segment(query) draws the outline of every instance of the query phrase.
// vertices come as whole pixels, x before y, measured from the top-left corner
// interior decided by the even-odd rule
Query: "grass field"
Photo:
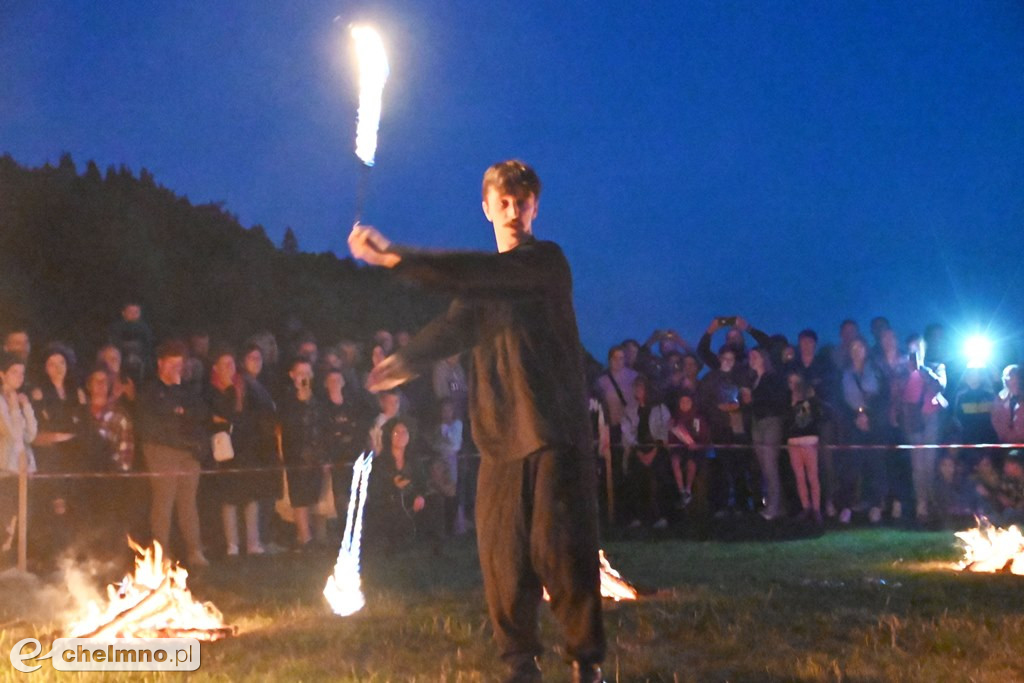
[[[867,529],[830,533],[814,539],[773,542],[626,541],[606,544],[611,561],[628,579],[660,590],[636,603],[608,604],[606,614],[609,650],[604,670],[608,681],[1023,681],[1024,577],[960,574],[947,568],[959,556],[951,533]],[[189,680],[493,681],[503,673],[492,649],[473,544],[467,541],[455,544],[441,560],[421,551],[367,561],[364,573],[368,605],[347,620],[331,616],[320,593],[334,560],[328,555],[294,555],[217,564],[189,581],[197,598],[211,600],[242,630],[239,637],[202,646],[202,669]],[[124,674],[62,674],[45,667],[31,675],[13,671],[7,657],[13,643],[30,635],[51,640],[58,625],[46,618],[57,591],[46,592],[0,583],[0,644],[2,680],[139,680]],[[543,661],[547,680],[565,680],[557,629],[546,611],[541,622],[545,641],[552,648]],[[149,675],[146,680],[173,679],[179,674]]]

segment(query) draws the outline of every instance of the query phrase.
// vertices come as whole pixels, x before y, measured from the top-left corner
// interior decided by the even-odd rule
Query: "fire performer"
[[[499,253],[431,252],[395,245],[374,228],[356,224],[348,240],[353,257],[393,269],[401,276],[456,295],[447,312],[430,323],[410,343],[373,369],[367,382],[370,391],[388,390],[428,370],[433,362],[470,349],[473,356],[470,397],[472,431],[482,456],[478,487],[477,532],[486,599],[497,644],[510,670],[509,681],[540,681],[537,659],[543,650],[538,637],[537,612],[545,586],[550,594],[552,611],[564,629],[574,681],[600,681],[605,648],[599,582],[596,488],[581,350],[573,304],[570,268],[556,243],[534,239],[532,225],[538,211],[540,180],[532,168],[515,159],[491,166],[484,175],[482,208],[493,227]]]

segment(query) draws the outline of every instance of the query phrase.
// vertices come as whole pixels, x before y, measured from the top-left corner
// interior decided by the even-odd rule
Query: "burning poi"
[[[353,465],[353,473],[344,534],[333,574],[329,576],[323,593],[334,613],[340,616],[348,616],[360,610],[366,604],[361,588],[360,563],[360,554],[363,520],[369,477],[371,472],[374,453],[362,453]]]
[[[352,26],[351,33],[356,52],[358,69],[359,97],[355,146],[355,152],[362,164],[363,171],[360,177],[354,222],[359,222],[365,197],[368,172],[375,162],[379,125],[382,108],[382,99],[383,89],[389,74],[389,67],[386,53],[380,35],[372,28],[364,26]]]

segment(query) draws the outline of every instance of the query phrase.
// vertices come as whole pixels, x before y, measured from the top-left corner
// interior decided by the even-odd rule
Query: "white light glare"
[[[975,369],[987,367],[991,358],[993,346],[991,340],[982,335],[973,335],[967,339],[964,345],[964,354],[967,360],[969,369]]]

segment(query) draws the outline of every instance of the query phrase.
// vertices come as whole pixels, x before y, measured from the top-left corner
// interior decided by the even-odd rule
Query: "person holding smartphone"
[[[322,408],[312,389],[313,371],[311,362],[303,357],[297,357],[292,363],[288,374],[293,386],[281,405],[281,449],[287,473],[287,490],[290,503],[294,511],[295,533],[295,546],[297,550],[309,549],[313,539],[310,522],[310,509],[319,499],[322,484],[321,465],[323,458],[323,425]]]
[[[771,337],[766,333],[750,325],[744,318],[737,316],[719,316],[713,318],[698,344],[697,353],[700,360],[710,368],[715,369],[719,368],[719,356],[712,352],[711,340],[714,334],[724,327],[728,329],[725,345],[730,347],[734,352],[737,364],[744,368],[746,364],[746,345],[744,333],[748,333],[755,341],[757,345],[768,348],[772,345]]]

